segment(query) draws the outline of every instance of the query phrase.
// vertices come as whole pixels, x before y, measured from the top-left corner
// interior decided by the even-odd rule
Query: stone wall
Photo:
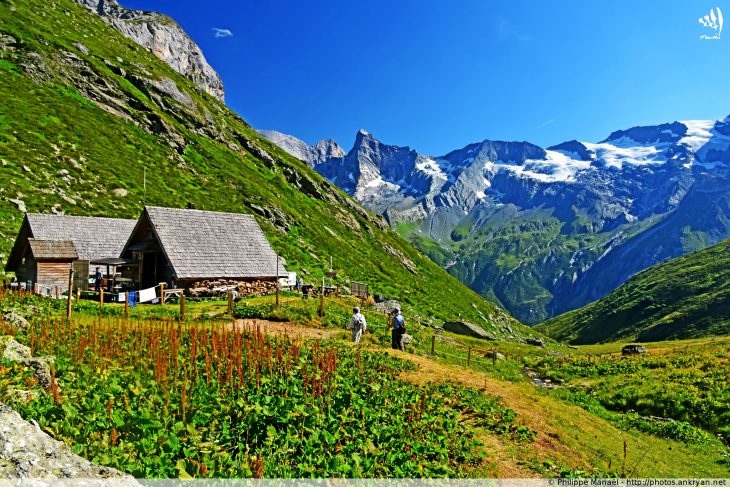
[[[202,297],[225,296],[228,292],[233,291],[237,292],[240,297],[248,297],[269,294],[276,292],[276,283],[273,281],[241,281],[220,279],[222,280],[206,280],[193,283],[189,290],[190,294],[195,297]]]

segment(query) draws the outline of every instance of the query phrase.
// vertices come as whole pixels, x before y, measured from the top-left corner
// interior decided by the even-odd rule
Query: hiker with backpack
[[[352,339],[354,343],[359,343],[363,333],[367,328],[366,320],[364,316],[360,311],[360,307],[353,307],[353,315],[347,328],[352,330]]]
[[[405,320],[398,307],[393,310],[393,316],[392,316],[390,324],[392,328],[392,348],[398,350],[405,351],[403,341],[403,335],[406,333]]]

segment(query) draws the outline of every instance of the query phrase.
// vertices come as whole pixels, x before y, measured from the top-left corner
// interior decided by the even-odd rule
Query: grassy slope
[[[537,326],[538,330],[554,338],[578,344],[595,343],[623,340],[653,341],[730,334],[730,239],[706,249],[657,265],[639,273],[617,289],[603,298],[583,308],[564,314]]]
[[[137,218],[143,203],[143,169],[147,169],[146,203],[180,208],[190,201],[200,209],[251,213],[253,205],[268,209],[290,228],[283,232],[263,217],[258,219],[275,248],[287,259],[288,267],[315,282],[332,256],[342,284],[351,279],[370,283],[374,292],[400,299],[421,314],[442,319],[464,318],[480,322],[479,313],[489,318],[498,334],[502,324],[510,324],[519,334],[532,334],[496,307],[476,295],[351,202],[344,194],[304,165],[266,141],[234,113],[210,97],[194,89],[191,82],[71,0],[43,3],[26,0],[0,0],[0,34],[10,35],[18,42],[3,51],[0,61],[0,180],[0,253],[7,255],[23,216],[9,199],[22,199],[29,211],[48,212],[53,206],[69,214]],[[135,76],[151,79],[167,77],[192,98],[195,110],[187,109],[166,97],[158,98],[132,84]],[[86,97],[100,89],[123,104],[104,103],[112,109],[104,110]],[[157,136],[144,128],[150,119],[158,119],[169,128]],[[250,145],[263,149],[273,156],[275,163],[266,162]],[[307,195],[291,183],[298,179],[311,189]],[[410,273],[403,264],[404,258],[413,262],[418,272]],[[129,193],[122,198],[111,194],[114,188],[123,188]],[[90,50],[88,55],[73,45],[79,41]],[[172,138],[182,142],[176,147],[166,141]]]

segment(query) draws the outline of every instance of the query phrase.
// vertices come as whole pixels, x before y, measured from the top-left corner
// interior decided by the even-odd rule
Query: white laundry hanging
[[[157,296],[156,297],[155,287],[154,287],[142,290],[139,291],[139,298],[138,302],[141,303],[148,302],[154,300]]]

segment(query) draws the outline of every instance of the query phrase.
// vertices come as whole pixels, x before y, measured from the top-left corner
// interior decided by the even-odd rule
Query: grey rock
[[[504,359],[506,358],[502,353],[495,351],[489,351],[484,354],[484,358],[492,359],[496,361],[506,360]]]
[[[24,420],[19,414],[0,402],[0,478],[11,480],[16,479],[41,479],[45,481],[53,479],[84,479],[80,485],[98,486],[107,485],[136,487],[140,485],[133,477],[112,468],[96,465],[74,454],[68,446],[52,438],[40,429],[37,425]]]
[[[529,337],[530,338],[526,338],[525,342],[530,345],[537,346],[541,348],[545,347],[545,341],[539,338]]]
[[[10,324],[22,330],[28,329],[29,324],[26,318],[21,314],[14,310],[8,310],[3,312],[3,318],[5,322]]]
[[[27,403],[32,401],[39,397],[40,395],[39,391],[26,390],[16,389],[8,389],[7,393],[7,397],[12,400]]]
[[[402,342],[405,346],[406,345],[410,344],[413,340],[413,339],[412,335],[408,334],[403,334],[402,337]]]
[[[128,191],[126,189],[122,188],[116,188],[112,190],[112,194],[116,197],[125,197],[128,195]]]
[[[199,88],[218,99],[224,102],[224,91],[221,78],[206,60],[200,48],[177,23],[168,17],[157,13],[127,9],[119,5],[116,0],[76,0],[81,4],[94,12],[126,36],[150,51],[176,71],[192,80]]]
[[[37,379],[39,386],[46,390],[50,389],[53,382],[50,365],[53,361],[53,357],[32,357],[16,361],[25,366],[31,370],[35,378]]]
[[[462,321],[449,321],[444,323],[443,328],[448,331],[458,334],[486,340],[496,340],[496,336],[492,333],[487,331],[479,325],[470,322]]]
[[[196,110],[196,105],[190,95],[186,92],[180,90],[175,82],[169,78],[165,77],[158,80],[149,80],[150,84],[159,92],[170,97],[187,108],[194,111]]]
[[[12,336],[4,336],[0,338],[0,350],[2,350],[2,358],[6,360],[15,361],[20,361],[31,358],[31,349],[27,346],[19,343]]]
[[[25,203],[22,199],[17,198],[19,199],[8,198],[8,201],[14,204],[21,213],[26,213],[27,209]]]
[[[50,366],[54,361],[54,357],[50,356],[42,357],[32,357],[30,348],[25,345],[19,343],[12,337],[8,336],[0,337],[0,350],[2,350],[2,358],[21,364],[28,368],[32,371],[40,386],[45,389],[49,389],[52,384],[51,370]]]
[[[386,301],[379,302],[374,305],[374,309],[379,312],[387,313],[388,314],[392,314],[395,309],[400,309],[402,312],[401,303],[395,300],[384,300]]]
[[[90,51],[89,50],[84,44],[77,42],[73,44],[77,49],[85,55],[88,55]]]
[[[647,353],[646,348],[640,345],[632,344],[622,347],[622,355],[626,356],[631,355],[638,355],[642,354]]]
[[[288,233],[291,227],[289,219],[282,209],[277,207],[269,206],[264,207],[250,203],[249,207],[253,212],[267,220],[278,229],[284,233]]]
[[[0,34],[0,50],[10,50],[14,49],[17,45],[17,40],[12,36],[5,34]]]

